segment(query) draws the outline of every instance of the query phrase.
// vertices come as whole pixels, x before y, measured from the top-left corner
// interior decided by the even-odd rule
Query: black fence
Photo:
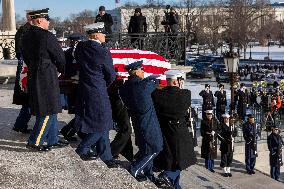
[[[7,59],[15,59],[15,44],[14,35],[0,35],[0,60]]]
[[[184,33],[171,34],[162,32],[155,32],[151,33],[145,33],[141,34],[116,33],[109,35],[107,35],[106,46],[110,48],[134,48],[144,50],[152,51],[164,57],[174,63],[181,65],[185,65],[186,42],[186,38]],[[7,36],[2,35],[0,38],[0,59],[15,59],[15,43],[13,35]]]

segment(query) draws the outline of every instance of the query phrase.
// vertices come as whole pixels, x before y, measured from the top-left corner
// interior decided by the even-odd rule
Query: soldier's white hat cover
[[[227,113],[226,113],[221,116],[224,118],[230,118],[230,115]]]
[[[213,110],[206,110],[205,113],[208,114],[213,114]]]
[[[168,70],[164,72],[164,75],[166,75],[166,78],[169,79],[179,79],[183,77],[183,72],[182,72],[179,70]]]
[[[85,30],[87,34],[98,33],[103,33],[105,32],[104,23],[105,22],[97,22],[99,23],[95,23],[84,26],[84,30]]]

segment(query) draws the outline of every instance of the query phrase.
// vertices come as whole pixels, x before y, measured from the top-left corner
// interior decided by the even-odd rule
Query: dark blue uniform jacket
[[[116,74],[115,72],[111,55],[108,49],[104,48],[101,44],[95,41],[90,40],[81,42],[77,45],[75,52],[75,58],[79,66],[79,81],[77,102],[76,113],[77,117],[75,127],[75,129],[79,130],[84,133],[89,133],[102,132],[108,130],[113,127],[112,112],[110,102],[107,90],[107,87],[114,81]]]
[[[133,77],[126,81],[124,85],[121,87],[120,92],[121,97],[126,106],[129,110],[130,115],[132,119],[133,128],[135,132],[136,142],[139,148],[139,152],[143,154],[151,154],[160,152],[162,150],[163,142],[162,135],[160,127],[155,110],[151,96],[151,93],[155,90],[158,85],[158,80],[149,78],[141,79],[137,77]]]

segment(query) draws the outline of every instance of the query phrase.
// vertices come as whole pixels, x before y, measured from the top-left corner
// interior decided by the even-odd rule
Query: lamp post
[[[249,47],[250,45],[250,55],[249,59],[252,59],[251,52],[252,45],[250,43]]]
[[[268,52],[267,59],[270,60],[270,56],[269,52],[270,42],[271,35],[269,34],[267,34],[268,46]]]
[[[226,70],[230,75],[231,94],[231,98],[230,111],[231,116],[233,116],[235,108],[234,105],[234,76],[236,72],[237,74],[239,62],[239,57],[237,53],[233,52],[232,47],[232,45],[230,45],[230,51],[224,54],[224,61],[226,69]]]

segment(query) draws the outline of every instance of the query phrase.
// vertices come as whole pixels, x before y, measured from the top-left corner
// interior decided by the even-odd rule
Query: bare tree
[[[222,3],[226,7],[225,12],[226,10],[226,26],[227,40],[238,45],[238,49],[244,49],[244,56],[246,53],[247,45],[250,40],[255,37],[255,35],[259,28],[263,27],[265,18],[272,18],[271,10],[270,6],[266,0],[230,0]]]

